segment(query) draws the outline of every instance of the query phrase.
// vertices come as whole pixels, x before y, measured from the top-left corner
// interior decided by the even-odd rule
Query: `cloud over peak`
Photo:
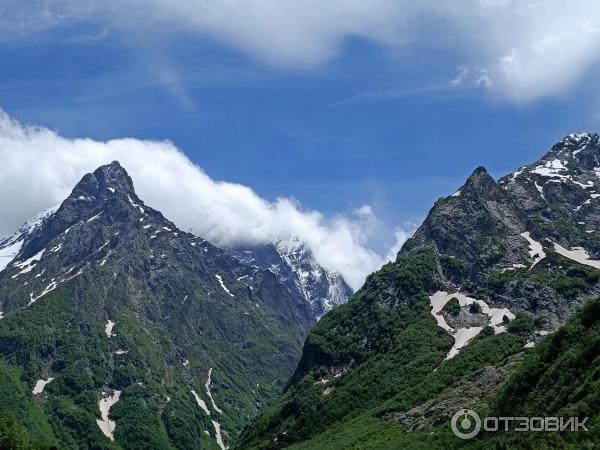
[[[362,206],[350,216],[327,217],[317,211],[304,209],[295,199],[281,197],[272,202],[261,198],[249,187],[239,184],[213,180],[170,142],[147,141],[128,138],[102,142],[89,139],[67,139],[48,129],[22,125],[0,110],[0,203],[3,209],[0,224],[0,236],[11,234],[27,219],[39,211],[62,201],[84,174],[117,159],[132,176],[138,195],[150,206],[157,208],[182,229],[190,230],[220,246],[266,243],[292,236],[298,237],[312,250],[318,262],[327,269],[339,271],[353,288],[359,288],[367,274],[379,268],[386,260],[369,247],[369,239],[378,223],[369,206]],[[396,234],[396,238],[403,242],[406,234]]]

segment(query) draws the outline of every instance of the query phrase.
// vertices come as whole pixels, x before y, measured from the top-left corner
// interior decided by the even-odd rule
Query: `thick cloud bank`
[[[41,31],[79,23],[94,23],[106,29],[108,36],[113,30],[124,34],[132,45],[155,45],[157,39],[172,39],[183,33],[211,38],[272,64],[296,68],[308,68],[324,62],[336,55],[347,37],[358,36],[380,44],[392,50],[446,48],[457,65],[457,77],[449,82],[454,87],[460,84],[482,87],[521,102],[549,95],[559,95],[597,67],[600,60],[600,2],[596,0],[329,0],[49,0],[3,0],[0,4],[0,40],[18,39]],[[148,34],[149,29],[157,29],[161,32]],[[406,63],[415,64],[414,58]]]
[[[314,253],[318,262],[326,268],[340,272],[354,289],[358,289],[368,273],[378,269],[385,259],[368,248],[368,240],[376,220],[369,206],[363,206],[350,217],[327,218],[318,212],[304,210],[294,199],[282,198],[270,202],[260,197],[248,187],[238,184],[213,180],[171,143],[130,139],[121,139],[101,142],[90,139],[67,139],[45,128],[23,126],[0,110],[0,202],[2,213],[0,217],[0,236],[11,234],[27,219],[39,211],[63,200],[85,173],[114,160],[119,160],[133,178],[137,193],[148,205],[160,210],[180,227],[194,232],[221,246],[245,243],[264,243],[294,235],[304,241]],[[396,232],[396,242],[404,242],[406,233]]]

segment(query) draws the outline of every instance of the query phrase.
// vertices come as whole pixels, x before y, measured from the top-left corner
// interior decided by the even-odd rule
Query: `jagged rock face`
[[[600,249],[597,233],[600,222],[600,155],[600,143],[598,134],[576,133],[568,136],[556,145],[540,160],[500,179],[498,185],[511,194],[526,216],[530,224],[541,236],[550,238],[566,247],[583,247],[597,260],[600,256]]]
[[[481,166],[473,172],[465,184],[453,195],[437,202],[424,222],[412,238],[404,244],[402,251],[407,251],[429,245],[434,245],[440,253],[454,257],[467,262],[469,278],[478,281],[483,275],[496,267],[508,267],[528,259],[528,242],[518,235],[527,228],[522,223],[520,212],[512,197],[503,190]]]
[[[290,238],[281,240],[276,243],[235,249],[233,253],[239,260],[257,269],[268,270],[275,274],[279,280],[288,290],[292,296],[302,298],[309,307],[314,317],[318,319],[335,307],[347,302],[353,292],[341,275],[333,271],[327,271],[318,264],[310,251],[298,238]]]
[[[541,315],[549,322],[550,328],[554,329],[568,318],[578,305],[600,292],[600,286],[593,279],[576,293],[566,285],[580,282],[571,276],[577,270],[575,266],[562,270],[569,264],[599,267],[600,237],[598,230],[600,215],[598,187],[600,183],[600,145],[598,135],[579,133],[570,135],[556,145],[540,160],[496,181],[481,167],[475,170],[464,185],[454,194],[437,202],[420,228],[404,245],[401,252],[408,252],[414,249],[433,246],[439,254],[441,270],[446,277],[449,291],[461,289],[474,293],[495,305]],[[512,274],[515,280],[506,280]]]
[[[430,444],[432,448],[447,448],[458,445],[456,440],[442,440],[453,414],[464,407],[477,410],[509,380],[525,348],[543,348],[540,338],[564,324],[583,303],[600,295],[600,261],[593,259],[598,234],[596,216],[598,209],[595,187],[600,180],[600,149],[597,135],[570,135],[539,161],[495,182],[483,168],[477,168],[458,192],[437,202],[413,237],[407,241],[394,261],[368,277],[363,287],[347,303],[328,314],[311,330],[294,376],[275,405],[240,436],[244,448],[286,448],[298,442],[302,448],[320,448],[329,444],[342,446],[358,442],[366,449],[392,443],[406,449]],[[555,348],[539,361],[544,370],[552,365],[555,357],[564,362],[565,373],[594,371],[595,354],[590,344],[581,362],[568,346],[562,347],[570,356],[564,359]],[[536,382],[528,382],[530,365],[524,365],[513,395],[525,397],[540,388]],[[572,404],[580,401],[565,390],[559,404]],[[587,323],[593,324],[598,316],[592,307]],[[389,418],[400,422],[388,429]],[[555,333],[557,341],[567,333]]]
[[[209,368],[213,368],[213,395],[223,414],[212,408],[214,418],[222,426],[226,442],[231,441],[246,420],[277,391],[291,373],[300,354],[302,342],[314,320],[313,313],[303,300],[293,295],[272,271],[249,266],[202,239],[181,230],[137,197],[130,176],[115,162],[85,176],[61,206],[26,226],[14,237],[0,243],[0,253],[8,248],[15,256],[0,273],[0,351],[7,360],[29,367],[24,376],[29,383],[35,378],[55,378],[50,386],[64,386],[63,374],[75,364],[65,353],[78,340],[79,359],[86,362],[80,371],[99,374],[89,386],[60,390],[55,394],[64,396],[71,389],[95,399],[112,389],[122,391],[122,403],[142,384],[145,390],[142,396],[155,407],[158,420],[163,422],[164,398],[173,398],[171,415],[190,414],[186,410],[200,411],[197,417],[189,418],[197,425],[183,434],[183,448],[197,447],[202,439],[215,439],[216,429],[198,407],[190,391],[194,390],[209,403],[203,388]],[[21,342],[15,323],[27,318],[32,334],[41,336],[46,346],[41,350],[34,341]],[[124,363],[136,375],[128,378],[114,375]],[[174,435],[183,433],[173,425],[165,437],[174,445]],[[115,324],[116,338],[104,329],[109,321]],[[120,420],[122,431],[128,419],[125,414]],[[138,339],[150,340],[144,347],[139,344]],[[163,394],[163,403],[155,401],[158,394]],[[99,341],[104,346],[97,355]],[[119,441],[118,421],[115,438]],[[71,328],[79,333],[66,334]],[[54,318],[43,311],[53,311]],[[120,347],[110,349],[111,342]],[[210,431],[208,437],[200,427]]]
[[[434,399],[428,401],[405,412],[394,413],[392,417],[406,427],[408,432],[415,433],[429,431],[436,426],[442,426],[448,423],[455,412],[463,408],[474,408],[482,399],[487,398],[493,394],[508,380],[515,365],[515,357],[511,357],[500,367],[486,367],[474,373],[470,379],[466,380],[458,386]]]
[[[13,261],[20,251],[25,240],[36,228],[40,227],[43,222],[50,216],[53,215],[60,205],[56,205],[56,206],[40,212],[35,216],[29,220],[12,236],[4,239],[0,239],[0,271],[4,270],[5,267]]]

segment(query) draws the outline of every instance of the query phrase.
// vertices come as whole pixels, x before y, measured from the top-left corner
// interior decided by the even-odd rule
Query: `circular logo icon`
[[[475,411],[468,409],[461,409],[454,414],[451,420],[451,427],[453,432],[458,438],[467,440],[476,436],[479,432],[481,428],[481,419]]]

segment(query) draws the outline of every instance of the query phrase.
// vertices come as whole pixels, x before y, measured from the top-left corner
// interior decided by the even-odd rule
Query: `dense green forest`
[[[399,259],[369,277],[365,285],[350,302],[324,317],[309,335],[300,366],[281,398],[242,435],[238,448],[274,449],[279,448],[309,449],[412,448],[516,448],[556,448],[582,445],[600,439],[598,427],[599,396],[600,300],[591,301],[559,331],[545,338],[534,348],[523,348],[542,322],[527,314],[518,314],[505,333],[495,335],[491,328],[486,329],[453,359],[444,362],[444,357],[452,344],[452,338],[434,323],[425,291],[435,289],[440,276],[433,252],[421,250],[399,255]],[[504,384],[504,388],[474,393],[475,399],[468,406],[484,415],[566,415],[589,416],[590,433],[556,435],[512,433],[483,434],[472,441],[464,442],[452,435],[448,414],[436,413],[435,408],[424,426],[410,428],[403,419],[411,409],[442,399],[451,414],[464,406],[460,400],[469,400],[470,391],[476,391],[478,381],[491,374]],[[589,272],[572,274],[578,278],[592,276]]]

